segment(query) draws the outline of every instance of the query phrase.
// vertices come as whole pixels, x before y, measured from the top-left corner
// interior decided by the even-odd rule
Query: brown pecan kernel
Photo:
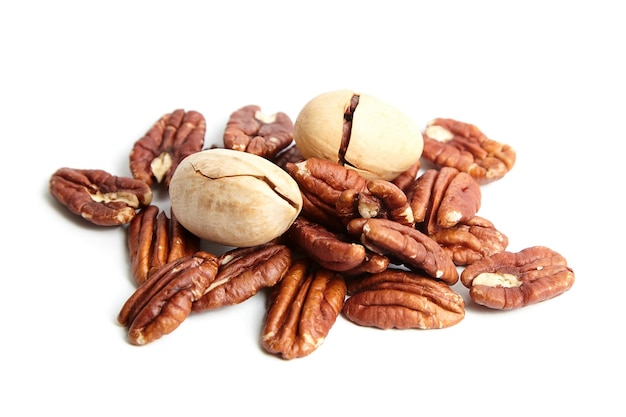
[[[501,252],[505,250],[509,242],[508,237],[496,229],[494,225],[488,220],[479,216],[474,217],[453,227],[441,230],[429,236],[438,243],[451,258],[456,265],[463,266],[474,263],[481,259]]]
[[[461,222],[471,219],[477,212],[481,205],[481,192],[479,184],[468,174],[451,167],[444,167],[439,170],[433,169],[428,170],[417,178],[409,194],[411,208],[415,218],[417,228],[430,235],[444,228],[452,227]]]
[[[452,260],[434,240],[414,228],[386,219],[353,219],[347,226],[349,233],[354,236],[358,236],[362,244],[367,248],[378,254],[388,256],[392,261],[396,260],[412,270],[422,271],[431,277],[444,281],[447,285],[454,285],[458,280],[459,274]]]
[[[164,212],[159,212],[158,206],[150,205],[140,211],[130,223],[127,232],[127,239],[130,255],[132,274],[137,284],[141,285],[151,274],[165,264],[181,257],[191,255],[198,251],[200,246],[200,239],[186,230],[176,219],[173,213],[169,219]]]
[[[481,185],[501,178],[512,169],[516,159],[516,153],[509,145],[503,144],[488,138],[483,132],[473,125],[451,119],[438,118],[431,121],[423,133],[424,145],[422,157],[439,168],[446,166],[455,168],[470,175]]]
[[[320,224],[327,228],[337,230],[343,230],[344,226],[336,211],[336,203],[341,193],[347,190],[353,190],[360,192],[366,188],[367,180],[355,171],[333,162],[316,158],[310,158],[299,163],[287,163],[285,169],[297,182],[305,201],[302,210],[302,215],[310,220]]]
[[[291,250],[283,245],[271,243],[253,247],[236,248],[226,252],[219,259],[219,269],[215,279],[200,298],[193,303],[192,310],[196,312],[216,309],[226,306],[238,304],[250,298],[263,288],[271,287],[278,283],[288,271],[292,261]]]
[[[163,266],[148,278],[131,296],[124,304],[118,316],[118,322],[122,325],[128,327],[128,336],[131,344],[142,345],[150,343],[175,330],[188,316],[191,312],[193,302],[200,298],[215,278],[218,270],[218,257],[203,251],[199,251],[192,255],[177,259]]]
[[[387,329],[392,328],[405,329],[409,328],[426,329],[433,329],[449,327],[461,321],[465,315],[464,302],[463,298],[446,284],[429,277],[407,271],[394,269],[389,269],[383,272],[371,275],[359,280],[348,281],[348,292],[350,296],[344,304],[343,313],[351,321],[360,325]]]
[[[574,283],[575,277],[573,270],[568,266],[565,258],[558,253],[546,247],[540,246],[533,246],[516,253],[510,252],[502,252],[476,262],[466,267],[461,276],[461,280],[464,286],[470,288],[470,296],[473,301],[484,306],[495,309],[512,309],[519,308],[553,298],[569,290]]]
[[[163,183],[167,187],[176,168],[182,159],[201,150],[204,144],[206,125],[204,116],[200,112],[178,109],[173,112],[163,115],[142,138],[136,141],[130,154],[130,170],[134,178],[144,181],[151,186],[155,178],[158,183]]]
[[[318,348],[324,341],[342,309],[346,293],[346,285],[343,277],[339,274],[323,268],[318,268],[315,263],[306,258],[300,258],[293,263],[287,274],[275,288],[271,296],[262,333],[262,345],[266,351],[279,355],[286,360],[307,356]]]
[[[421,160],[418,159],[411,167],[392,180],[393,184],[402,190],[405,194],[409,192],[414,182],[418,175],[419,171],[421,167]]]
[[[277,154],[290,145],[293,141],[293,123],[287,114],[280,112],[269,115],[263,113],[258,105],[247,105],[232,113],[227,123],[223,137],[224,147],[229,149],[247,152],[270,159],[276,158]]]
[[[346,241],[341,239],[338,235],[326,229],[321,225],[311,222],[301,216],[294,221],[287,234],[290,241],[298,247],[309,257],[314,260],[323,267],[331,270],[340,272],[353,269],[363,264],[366,260],[366,249],[361,244]]]
[[[105,226],[115,226],[129,223],[135,216],[137,210],[150,204],[152,200],[152,190],[144,182],[131,178],[115,176],[103,170],[92,170],[65,168],[59,168],[51,177],[49,183],[50,193],[63,205],[73,213],[96,225]]]

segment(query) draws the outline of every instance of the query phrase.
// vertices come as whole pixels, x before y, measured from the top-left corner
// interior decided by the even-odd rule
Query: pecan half
[[[569,267],[565,258],[551,249],[541,246],[533,246],[517,252],[502,252],[476,262],[466,267],[461,275],[461,283],[470,289],[470,297],[475,302],[490,308],[503,310],[519,308],[533,304],[553,298],[569,290],[575,282],[575,276],[573,270]]]
[[[439,244],[457,266],[463,266],[474,263],[483,258],[502,252],[507,248],[509,241],[507,236],[496,229],[492,222],[479,216],[475,216],[470,219],[451,228],[443,229],[429,236]]]
[[[431,121],[423,133],[424,145],[422,157],[439,168],[446,166],[455,168],[470,175],[481,185],[501,178],[512,169],[516,159],[516,152],[509,145],[498,142],[489,138],[479,129],[474,125],[452,119],[438,118]]]
[[[265,350],[288,360],[306,356],[316,350],[324,341],[340,313],[345,299],[346,291],[346,283],[340,274],[323,268],[319,268],[310,260],[306,258],[299,258],[293,264],[286,275],[272,293],[263,328],[261,342]]]
[[[167,263],[184,256],[192,255],[200,249],[200,239],[185,229],[176,219],[172,211],[170,219],[163,211],[159,212],[158,206],[151,205],[139,211],[130,223],[127,232],[127,240],[130,256],[132,274],[137,284],[141,285],[152,273]]]
[[[49,191],[58,201],[73,213],[96,225],[105,226],[116,226],[129,223],[135,216],[138,209],[150,204],[152,200],[152,192],[149,186],[143,182],[132,178],[115,176],[103,170],[93,170],[66,168],[59,168],[51,177],[49,183]]]
[[[209,286],[201,297],[193,303],[192,310],[196,312],[218,309],[225,306],[238,304],[250,298],[263,288],[275,286],[285,275],[292,263],[291,249],[284,245],[270,243],[254,247],[236,248],[226,252],[219,259],[219,268],[216,278]]]
[[[394,328],[401,329],[415,328],[420,329],[433,329],[449,327],[461,321],[465,317],[464,299],[443,282],[434,280],[430,277],[403,270],[389,269],[383,272],[371,275],[359,280],[349,281],[348,286],[349,297],[344,304],[343,313],[348,319],[356,324],[384,329]]]
[[[153,274],[138,288],[124,304],[118,315],[118,322],[122,325],[128,327],[128,336],[130,344],[143,345],[150,343],[175,330],[188,316],[191,312],[193,302],[200,298],[215,278],[218,270],[218,258],[207,252],[199,251],[192,255],[177,259],[163,266]]]
[[[182,159],[201,150],[204,144],[206,128],[205,118],[201,113],[194,111],[186,112],[182,109],[178,109],[173,112],[163,115],[142,138],[136,141],[130,154],[130,170],[134,178],[141,180],[152,186],[154,179],[158,183],[162,183],[167,187],[176,168]]]
[[[293,123],[287,114],[280,112],[269,115],[262,112],[260,107],[256,105],[249,105],[241,108],[231,114],[226,126],[223,138],[225,148],[251,153],[271,160],[276,157],[279,153],[293,142]]]
[[[444,167],[439,170],[435,169],[430,169],[426,171],[416,179],[412,188],[409,193],[410,204],[415,220],[418,229],[429,235],[433,234],[443,228],[448,228],[472,218],[477,212],[481,205],[481,192],[479,184],[468,174],[451,167]]]
[[[434,240],[414,228],[386,219],[354,219],[348,225],[348,231],[351,235],[359,237],[361,243],[369,249],[378,254],[388,256],[392,261],[396,260],[412,270],[422,271],[431,277],[442,281],[451,286],[458,281],[459,275],[455,265],[452,260]]]

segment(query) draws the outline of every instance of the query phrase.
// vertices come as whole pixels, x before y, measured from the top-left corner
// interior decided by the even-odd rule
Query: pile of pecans
[[[129,343],[140,345],[150,343],[175,330],[189,315],[239,304],[267,288],[269,295],[261,343],[266,351],[288,360],[305,356],[320,347],[339,315],[359,325],[388,329],[431,329],[448,327],[459,323],[465,316],[464,298],[451,288],[460,280],[473,302],[494,309],[514,309],[547,300],[565,292],[574,284],[574,273],[563,256],[544,246],[533,246],[516,253],[507,252],[508,238],[488,220],[477,215],[481,204],[481,185],[501,179],[514,166],[516,154],[511,147],[488,138],[477,126],[451,119],[435,119],[423,130],[424,148],[420,160],[393,180],[366,179],[354,170],[323,159],[303,158],[293,140],[293,122],[284,112],[265,116],[259,106],[248,105],[232,113],[224,130],[223,148],[260,155],[281,167],[298,183],[304,203],[299,216],[284,235],[262,245],[230,249],[219,255],[202,250],[202,240],[185,229],[170,210],[169,216],[152,203],[152,186],[167,187],[175,169],[185,157],[203,149],[207,123],[200,112],[179,110],[163,115],[143,137],[136,141],[130,153],[130,177],[116,176],[101,170],[61,168],[50,177],[49,188],[52,195],[72,212],[97,225],[123,227],[127,235],[131,272],[137,287],[119,311],[118,322],[128,328]],[[430,168],[422,170],[422,162],[427,162]]]

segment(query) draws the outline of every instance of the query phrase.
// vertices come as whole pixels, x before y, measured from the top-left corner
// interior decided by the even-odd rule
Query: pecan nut
[[[389,257],[392,261],[396,260],[410,269],[424,272],[431,277],[443,281],[449,285],[453,285],[458,281],[459,275],[455,265],[452,260],[434,240],[414,228],[386,219],[361,219],[353,219],[348,225],[348,232],[354,236],[358,236],[363,245],[374,252]]]
[[[481,205],[481,192],[479,184],[468,174],[451,167],[444,167],[439,170],[435,169],[430,169],[426,171],[416,179],[412,188],[409,193],[410,204],[415,220],[418,229],[429,235],[433,234],[443,228],[450,228],[461,222],[471,219],[477,212]]]
[[[253,247],[241,248],[235,248],[225,253],[219,257],[219,268],[216,278],[207,288],[202,296],[193,303],[192,311],[197,312],[216,309],[226,306],[238,304],[250,298],[263,288],[272,287],[284,277],[291,265],[292,260],[291,251],[287,246],[278,244],[270,243]]]
[[[279,112],[270,115],[262,112],[260,107],[256,105],[249,105],[241,108],[231,114],[226,126],[223,137],[224,148],[251,153],[272,160],[293,142],[293,123],[287,114]]]
[[[173,112],[163,115],[142,138],[136,141],[130,154],[130,170],[134,178],[141,180],[152,186],[154,179],[158,183],[162,183],[167,187],[178,164],[186,157],[201,150],[204,144],[206,128],[205,118],[201,113],[194,111],[187,112],[182,109],[178,109]]]
[[[553,298],[569,290],[575,282],[575,275],[572,269],[568,266],[567,261],[562,255],[544,246],[533,246],[517,252],[502,252],[476,262],[466,267],[461,275],[461,281],[463,285],[470,289],[470,298],[478,304],[494,309],[508,310],[523,307]]]
[[[128,327],[128,336],[130,344],[143,345],[150,343],[175,330],[188,317],[192,310],[192,304],[203,295],[216,276],[218,268],[218,258],[207,252],[199,251],[192,255],[177,259],[163,266],[153,274],[140,286],[136,290],[124,304],[118,315],[117,321],[122,325]]]
[[[423,275],[399,269],[389,269],[383,272],[371,275],[359,280],[348,281],[348,292],[350,296],[344,303],[343,314],[351,321],[359,325],[387,329],[393,328],[402,329],[414,328],[419,329],[433,329],[449,327],[461,321],[465,315],[464,299],[446,284]]]
[[[479,216],[475,216],[470,219],[451,228],[443,229],[429,236],[439,244],[457,266],[463,266],[471,264],[483,258],[502,252],[507,248],[509,241],[507,236],[496,229],[492,222]]]
[[[306,258],[300,258],[293,263],[287,274],[275,288],[271,296],[262,333],[261,343],[265,350],[288,360],[306,356],[316,350],[324,341],[335,322],[341,312],[347,291],[345,280],[340,274],[323,268],[319,268],[310,260]]]
[[[451,119],[438,118],[431,121],[423,133],[424,145],[422,157],[439,168],[446,166],[455,168],[472,176],[480,185],[497,180],[501,178],[513,168],[516,158],[516,152],[511,146],[496,141],[489,138],[479,129],[474,125]]]
[[[185,229],[177,220],[172,211],[169,219],[163,211],[159,212],[158,206],[151,205],[139,211],[130,223],[127,232],[127,240],[130,256],[132,274],[137,284],[141,285],[148,277],[162,266],[178,258],[191,255],[200,250],[200,239]]]
[[[59,168],[51,177],[49,183],[49,191],[58,201],[73,213],[96,225],[105,226],[115,226],[129,223],[136,216],[137,210],[150,204],[152,200],[152,192],[149,186],[143,182],[132,178],[115,176],[103,170],[93,170],[66,168]]]

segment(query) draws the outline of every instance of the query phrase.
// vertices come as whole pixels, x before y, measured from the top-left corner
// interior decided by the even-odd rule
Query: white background
[[[106,2],[36,1],[4,2],[0,7],[0,133],[3,145],[2,182],[3,261],[0,342],[0,414],[5,416],[40,415],[317,415],[565,415],[570,412],[607,416],[624,415],[624,252],[623,157],[626,85],[624,14],[616,1],[432,2],[337,2],[273,2],[112,1]],[[132,146],[160,116],[178,108],[201,111],[207,119],[207,143],[218,143],[230,113],[246,104],[259,104],[267,113],[283,111],[295,119],[301,107],[316,94],[339,88],[350,88],[395,104],[422,127],[433,117],[449,117],[475,124],[491,137],[516,148],[517,165],[503,180],[484,187],[480,213],[510,238],[509,251],[544,244],[566,256],[577,277],[572,290],[545,303],[510,312],[489,311],[468,302],[465,320],[446,330],[383,331],[358,327],[340,317],[322,347],[306,358],[286,361],[265,354],[258,341],[264,313],[263,295],[220,311],[192,316],[173,333],[146,347],[130,346],[115,316],[133,290],[123,229],[92,226],[63,209],[48,193],[48,177],[60,167],[104,169],[117,175],[129,175],[128,155]],[[165,207],[168,200],[158,193],[155,201]]]

